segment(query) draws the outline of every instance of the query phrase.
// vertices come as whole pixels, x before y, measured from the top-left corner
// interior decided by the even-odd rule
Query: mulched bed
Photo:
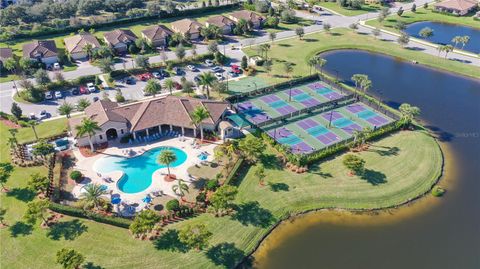
[[[96,152],[92,152],[90,149],[90,146],[87,146],[79,147],[80,153],[85,157],[91,157],[99,154],[105,151],[105,150],[108,146],[108,143],[101,143],[103,144],[98,144],[94,145],[96,150]]]
[[[17,129],[22,127],[20,125],[9,120],[8,119],[0,118],[0,122],[1,122],[9,128],[13,128]]]
[[[167,182],[171,182],[176,180],[176,175],[172,174],[168,175],[166,175],[164,176],[164,180]]]

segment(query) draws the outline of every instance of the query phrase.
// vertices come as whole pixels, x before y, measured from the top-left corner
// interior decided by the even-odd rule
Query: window
[[[120,130],[122,135],[123,133],[124,135],[124,130],[123,129]]]
[[[102,140],[103,140],[103,136],[101,135],[99,135],[99,139]]]

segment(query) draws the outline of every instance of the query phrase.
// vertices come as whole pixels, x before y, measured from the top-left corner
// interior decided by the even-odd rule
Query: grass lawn
[[[354,16],[364,14],[371,12],[375,12],[381,8],[381,6],[377,5],[368,5],[366,4],[362,5],[362,9],[358,10],[351,9],[347,9],[342,7],[336,2],[320,2],[315,5],[317,5],[323,7],[345,16]]]
[[[160,240],[153,242],[142,241],[133,239],[127,230],[86,220],[67,217],[63,218],[61,224],[47,230],[41,229],[38,225],[30,226],[22,222],[27,202],[34,198],[26,187],[26,182],[30,174],[37,172],[45,174],[47,170],[43,167],[27,168],[16,167],[6,186],[12,191],[0,194],[2,206],[7,209],[6,221],[11,227],[0,229],[1,249],[0,268],[61,268],[55,264],[55,254],[60,248],[71,247],[84,254],[91,266],[100,266],[106,268],[215,268],[230,267],[253,249],[261,238],[275,222],[289,213],[324,207],[339,207],[353,209],[386,207],[402,203],[427,192],[440,174],[442,162],[440,149],[433,138],[421,131],[410,132],[408,131],[389,136],[373,144],[368,151],[359,154],[366,160],[367,173],[364,178],[347,176],[347,171],[341,163],[342,158],[336,158],[311,167],[310,173],[300,175],[282,170],[271,151],[267,150],[263,161],[266,168],[266,181],[269,185],[261,187],[252,169],[246,169],[237,180],[239,191],[237,197],[238,215],[216,218],[209,214],[203,214],[197,217],[171,225]],[[210,244],[210,248],[204,251],[187,250],[175,240],[176,230],[193,223],[204,223],[213,234]],[[2,145],[0,161],[9,161],[6,145]],[[0,140],[5,142],[8,132],[4,125],[0,130]],[[26,140],[32,139],[32,135],[22,129],[19,135]],[[48,128],[60,130],[66,126],[59,123],[55,127],[52,123]]]
[[[422,52],[405,49],[400,46],[396,43],[381,41],[376,39],[372,36],[368,36],[355,33],[348,29],[333,29],[330,34],[326,33],[317,33],[305,36],[303,40],[295,38],[275,42],[268,53],[269,57],[274,60],[272,71],[269,75],[260,66],[256,76],[266,81],[270,84],[284,81],[288,79],[283,69],[283,63],[288,62],[292,63],[294,68],[291,76],[298,77],[304,76],[310,72],[307,62],[312,56],[325,51],[339,49],[358,49],[381,53],[403,59],[407,61],[416,60],[420,64],[439,69],[471,77],[477,78],[480,71],[479,67],[468,65],[427,54]],[[256,47],[251,47],[243,50],[247,55],[252,56],[258,54]]]
[[[462,17],[451,16],[433,12],[430,8],[425,9],[421,8],[414,12],[410,11],[406,12],[400,17],[396,14],[388,16],[381,24],[377,19],[367,21],[366,24],[371,26],[376,27],[382,28],[390,31],[399,32],[398,30],[394,28],[397,21],[402,21],[408,24],[416,22],[425,21],[430,21],[448,23],[462,25],[480,29],[480,22],[473,19],[473,16],[460,16]]]

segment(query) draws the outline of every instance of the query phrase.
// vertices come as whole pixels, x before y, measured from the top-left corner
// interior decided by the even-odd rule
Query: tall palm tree
[[[175,87],[175,82],[170,78],[169,78],[164,81],[164,86],[169,90],[170,94],[171,95],[172,95],[172,91]]]
[[[309,70],[310,75],[312,72],[312,67],[316,66],[318,61],[318,58],[314,56],[315,57],[311,57],[307,62],[308,65],[310,69]]]
[[[268,60],[268,53],[271,47],[270,44],[263,44],[259,46],[261,47],[260,48],[262,52],[262,56],[263,54],[264,52],[265,54],[265,60]]]
[[[175,154],[172,150],[165,150],[161,152],[157,158],[157,162],[160,164],[165,165],[167,166],[168,174],[169,177],[170,175],[170,165],[176,161],[177,160],[177,156]]]
[[[82,120],[80,125],[74,126],[77,131],[77,135],[80,137],[86,135],[88,136],[88,138],[91,150],[93,152],[95,151],[94,146],[92,140],[92,136],[95,135],[96,131],[98,131],[102,129],[99,127],[97,122],[91,119],[87,118],[86,118]]]
[[[189,193],[189,189],[188,185],[183,182],[185,182],[184,180],[179,178],[178,180],[177,178],[177,184],[172,186],[172,189],[174,193],[180,195],[178,196],[183,197],[185,194],[185,192]]]
[[[161,92],[161,85],[157,80],[151,79],[147,81],[147,85],[145,87],[145,93],[153,95],[153,97],[155,97],[157,93]]]
[[[92,52],[93,52],[93,48],[92,44],[89,43],[85,44],[85,45],[82,50],[86,53],[89,60],[91,60]]]
[[[445,55],[445,59],[447,58],[448,54],[449,53],[453,51],[454,47],[451,45],[445,45],[444,48]]]
[[[59,106],[58,110],[60,114],[60,115],[64,115],[68,118],[70,118],[70,115],[74,108],[73,105],[70,104],[66,102],[65,102],[60,106]]]
[[[199,107],[196,107],[191,116],[192,120],[192,124],[199,127],[200,129],[201,135],[201,139],[203,142],[203,120],[207,119],[210,116],[208,111],[202,106],[197,106]]]
[[[457,45],[462,42],[462,36],[456,36],[451,40],[454,44],[454,48],[456,49]]]
[[[206,88],[207,98],[208,100],[210,97],[210,87],[212,86],[216,79],[212,72],[206,72],[199,75],[199,80],[200,78],[199,84],[204,86]]]
[[[103,195],[107,194],[107,192],[104,187],[103,187],[99,184],[91,183],[93,184],[89,184],[84,187],[85,193],[84,191],[81,195],[81,199],[85,201],[86,202],[85,206],[91,206],[95,208],[98,208],[104,200],[102,197]]]
[[[470,38],[470,36],[466,35],[467,36],[463,36],[461,39],[462,46],[462,50],[463,50],[465,45],[469,42]]]
[[[316,67],[317,65],[320,69],[322,75],[323,73],[323,67],[327,64],[327,60],[322,58],[318,58],[317,61]]]
[[[39,123],[35,120],[31,120],[26,122],[26,125],[32,128],[32,130],[34,133],[36,140],[39,140],[38,135],[36,131],[36,127],[38,124]]]
[[[402,116],[402,121],[405,126],[409,126],[414,119],[414,118],[420,114],[420,110],[419,108],[415,106],[411,106],[411,105],[407,103],[404,103],[400,105],[399,110],[401,112]]]

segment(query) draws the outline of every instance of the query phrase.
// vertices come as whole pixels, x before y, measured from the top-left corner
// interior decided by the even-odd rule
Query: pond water
[[[382,55],[359,51],[343,50],[322,55],[327,61],[326,70],[333,75],[337,74],[341,80],[347,81],[355,73],[366,73],[374,83],[370,92],[392,107],[396,107],[405,102],[421,107],[421,118],[426,126],[436,134],[446,155],[445,175],[441,178],[441,184],[449,189],[443,198],[427,197],[400,209],[375,214],[359,214],[335,212],[320,212],[309,214],[296,220],[282,224],[268,237],[263,246],[254,254],[254,265],[258,268],[368,268],[390,269],[421,268],[458,268],[467,269],[480,267],[480,81],[441,72]]]
[[[455,45],[451,40],[456,36],[469,36],[470,38],[469,42],[465,45],[463,49],[475,53],[480,53],[480,29],[476,28],[459,25],[443,23],[428,21],[423,21],[425,22],[420,22],[409,24],[405,30],[409,35],[420,39],[419,33],[423,28],[428,27],[433,29],[433,36],[427,39],[428,41],[439,44],[448,44]],[[457,44],[457,48],[462,48],[462,44]],[[480,21],[479,26],[480,28]]]

